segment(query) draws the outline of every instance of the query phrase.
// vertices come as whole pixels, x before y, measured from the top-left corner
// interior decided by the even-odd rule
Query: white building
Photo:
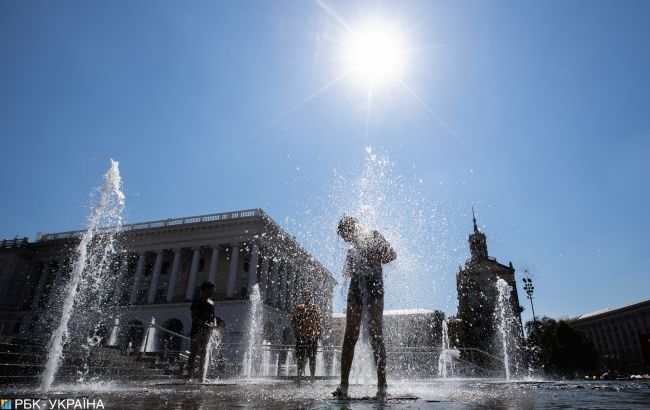
[[[188,342],[158,328],[152,332],[149,325],[154,318],[156,325],[187,336],[191,327],[190,304],[198,292],[201,283],[207,280],[216,284],[215,312],[226,324],[226,344],[240,344],[247,325],[250,302],[248,298],[254,285],[259,284],[263,302],[263,327],[264,339],[273,343],[293,343],[289,312],[301,299],[303,291],[311,289],[325,314],[324,327],[329,328],[332,308],[332,292],[336,282],[325,268],[261,209],[248,210],[125,225],[117,240],[122,250],[112,266],[114,286],[106,290],[111,301],[111,320],[116,322],[104,324],[105,342],[110,344],[140,346],[149,350],[162,350],[164,345],[173,350],[188,349]],[[0,334],[21,335],[39,334],[46,323],[39,320],[53,303],[54,289],[64,283],[71,269],[72,254],[81,231],[41,234],[33,244],[24,239],[3,241],[0,251]],[[163,342],[168,335],[170,344]]]

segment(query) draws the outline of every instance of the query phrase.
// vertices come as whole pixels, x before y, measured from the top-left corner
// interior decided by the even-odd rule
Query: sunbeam
[[[460,143],[465,146],[465,144],[455,132],[427,105],[424,101],[405,81],[398,77],[398,83],[415,99],[426,112],[430,114],[435,121],[448,133],[452,136]]]
[[[282,114],[262,127],[259,131],[251,136],[254,136],[273,126],[279,122],[286,118],[293,113],[309,102],[317,97],[342,80],[350,74],[348,72],[344,72],[344,73],[327,83],[316,91],[299,102],[287,110]]]

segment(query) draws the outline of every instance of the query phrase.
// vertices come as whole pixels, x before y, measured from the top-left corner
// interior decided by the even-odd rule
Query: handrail
[[[236,211],[219,213],[170,219],[153,221],[141,223],[136,223],[123,225],[118,228],[119,232],[153,228],[207,222],[245,218],[262,215],[263,212],[258,208]],[[75,230],[56,233],[41,234],[36,241],[43,241],[59,239],[64,239],[81,236],[85,230]],[[112,230],[116,227],[105,227],[97,229],[99,232]]]
[[[150,326],[161,330],[165,332],[169,333],[173,335],[189,341],[191,338],[182,334],[175,332],[172,331],[163,327],[152,323]]]

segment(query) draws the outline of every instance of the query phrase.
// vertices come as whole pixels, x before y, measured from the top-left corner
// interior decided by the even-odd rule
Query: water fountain
[[[288,375],[292,374],[293,368],[295,365],[293,358],[293,350],[289,350],[287,353],[285,363],[285,370],[284,375],[286,376],[290,376]]]
[[[324,361],[323,352],[321,343],[319,343],[318,349],[316,357],[315,376],[326,376],[325,362]]]
[[[106,296],[102,289],[106,284],[110,264],[116,252],[115,237],[121,228],[125,197],[121,190],[122,184],[118,162],[111,160],[111,166],[104,176],[105,183],[99,188],[99,197],[93,206],[87,222],[87,228],[81,237],[76,250],[71,274],[62,291],[60,319],[49,340],[47,347],[48,356],[44,371],[41,375],[41,390],[45,392],[50,390],[63,358],[65,344],[69,341],[70,331],[69,327],[74,327],[74,335],[86,334],[87,326],[96,322]],[[76,309],[81,306],[85,307],[82,315],[77,315]]]
[[[453,360],[459,358],[460,354],[459,350],[451,348],[449,337],[447,320],[443,320],[441,326],[441,347],[438,362],[438,375],[445,379],[449,376],[454,376],[454,369]]]
[[[354,354],[354,358],[350,374],[350,383],[363,386],[368,392],[376,387],[377,380],[376,369],[374,361],[374,356],[368,332],[368,315],[367,306],[364,305],[361,322],[359,338],[356,344]]]
[[[61,317],[50,341],[47,368],[42,377],[39,391],[50,391],[67,341],[75,335],[83,340],[83,347],[90,348],[98,343],[97,320],[100,311],[86,295],[96,295],[98,285],[111,280],[104,275],[115,253],[114,236],[119,229],[124,198],[121,194],[117,162],[106,175],[106,184],[100,191],[101,196],[89,219],[87,231],[81,236],[70,282],[66,285]],[[182,407],[190,403],[200,407],[268,406],[270,402],[283,407],[330,405],[331,382],[317,381],[307,389],[297,389],[291,384],[266,380],[252,385],[226,382],[211,390],[212,386],[200,386],[202,394],[197,394],[197,386],[159,383],[151,379],[131,384],[109,381],[104,384],[89,383],[57,386],[63,393],[48,393],[48,397],[58,394],[85,394],[89,392],[108,395],[113,407],[132,405],[133,400],[145,402],[152,408]],[[430,402],[440,402],[453,408],[459,401],[486,407],[510,407],[517,408],[548,404],[548,397],[566,396],[566,403],[577,403],[576,391],[600,394],[601,388],[583,389],[579,383],[537,383],[531,388],[529,383],[518,383],[515,395],[513,383],[487,383],[483,380],[455,378],[451,390],[448,383],[433,382],[429,379],[410,378],[408,371],[405,376],[389,375],[389,392],[393,395],[414,395]],[[244,365],[242,375],[251,380],[254,376],[285,375],[295,374],[294,352],[289,349],[285,359],[271,350],[269,342],[261,340],[262,307],[259,286],[255,285],[251,292]],[[516,325],[510,301],[511,287],[500,279],[496,284],[498,303],[495,312],[503,355],[506,380],[512,380],[516,363]],[[363,323],[356,353],[351,381],[354,398],[368,394],[367,386],[374,386],[374,362],[367,334],[367,324]],[[386,206],[382,182],[377,184],[378,189],[368,187],[374,183],[372,173],[364,174],[366,190],[361,189],[363,199],[357,208],[362,216],[372,222],[387,220],[392,229],[400,224],[384,217],[396,208]],[[444,378],[458,376],[457,350],[452,348],[446,320],[442,325],[442,338],[438,360],[438,375]],[[317,360],[317,375],[325,375],[325,362],[331,362],[329,375],[339,375],[340,351],[335,349],[324,354],[321,345]],[[210,372],[219,362],[219,350],[222,346],[221,334],[215,331],[210,339],[207,371],[201,376],[205,383]],[[405,230],[393,229],[393,239],[407,264],[420,263],[409,259],[409,239],[399,233],[412,233],[402,226]],[[648,391],[628,383],[627,388],[631,407],[647,402]],[[110,319],[113,327],[108,345],[115,345],[118,335],[119,321],[105,314],[104,319]],[[409,274],[402,265],[391,269],[387,276]],[[87,320],[80,319],[76,313],[78,306],[91,307],[83,310]],[[129,342],[127,351],[137,351],[142,345]],[[421,283],[415,276],[405,280],[399,280],[408,283]],[[369,153],[369,161],[374,164],[382,162]],[[156,401],[161,396],[168,398],[164,403]],[[400,213],[397,219],[411,220]],[[406,331],[419,332],[422,328],[413,328]],[[425,242],[415,233],[415,240]],[[600,398],[613,400],[604,394]],[[283,371],[278,371],[281,360]]]
[[[218,367],[218,361],[220,360],[219,351],[221,345],[222,337],[221,331],[218,329],[213,329],[211,332],[210,337],[206,351],[206,362],[201,379],[201,383],[207,383],[208,381],[207,377],[210,371]]]
[[[247,337],[247,351],[246,349],[243,365],[243,377],[244,375],[249,381],[254,374],[255,363],[258,363],[256,344],[261,342],[262,325],[263,316],[262,301],[259,284],[255,284],[251,290]]]
[[[498,278],[496,285],[498,293],[498,297],[495,314],[497,318],[497,326],[500,336],[502,346],[505,375],[506,380],[509,381],[511,376],[510,361],[510,354],[509,349],[512,349],[512,328],[511,324],[513,319],[512,309],[510,303],[510,296],[512,289],[505,280]]]

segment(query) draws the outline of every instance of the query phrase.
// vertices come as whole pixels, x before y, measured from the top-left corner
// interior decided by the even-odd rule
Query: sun
[[[406,55],[403,35],[391,25],[381,22],[373,22],[362,26],[357,30],[353,31],[344,45],[344,60],[348,71],[355,80],[366,84],[371,88],[382,86],[398,79],[404,70]]]

